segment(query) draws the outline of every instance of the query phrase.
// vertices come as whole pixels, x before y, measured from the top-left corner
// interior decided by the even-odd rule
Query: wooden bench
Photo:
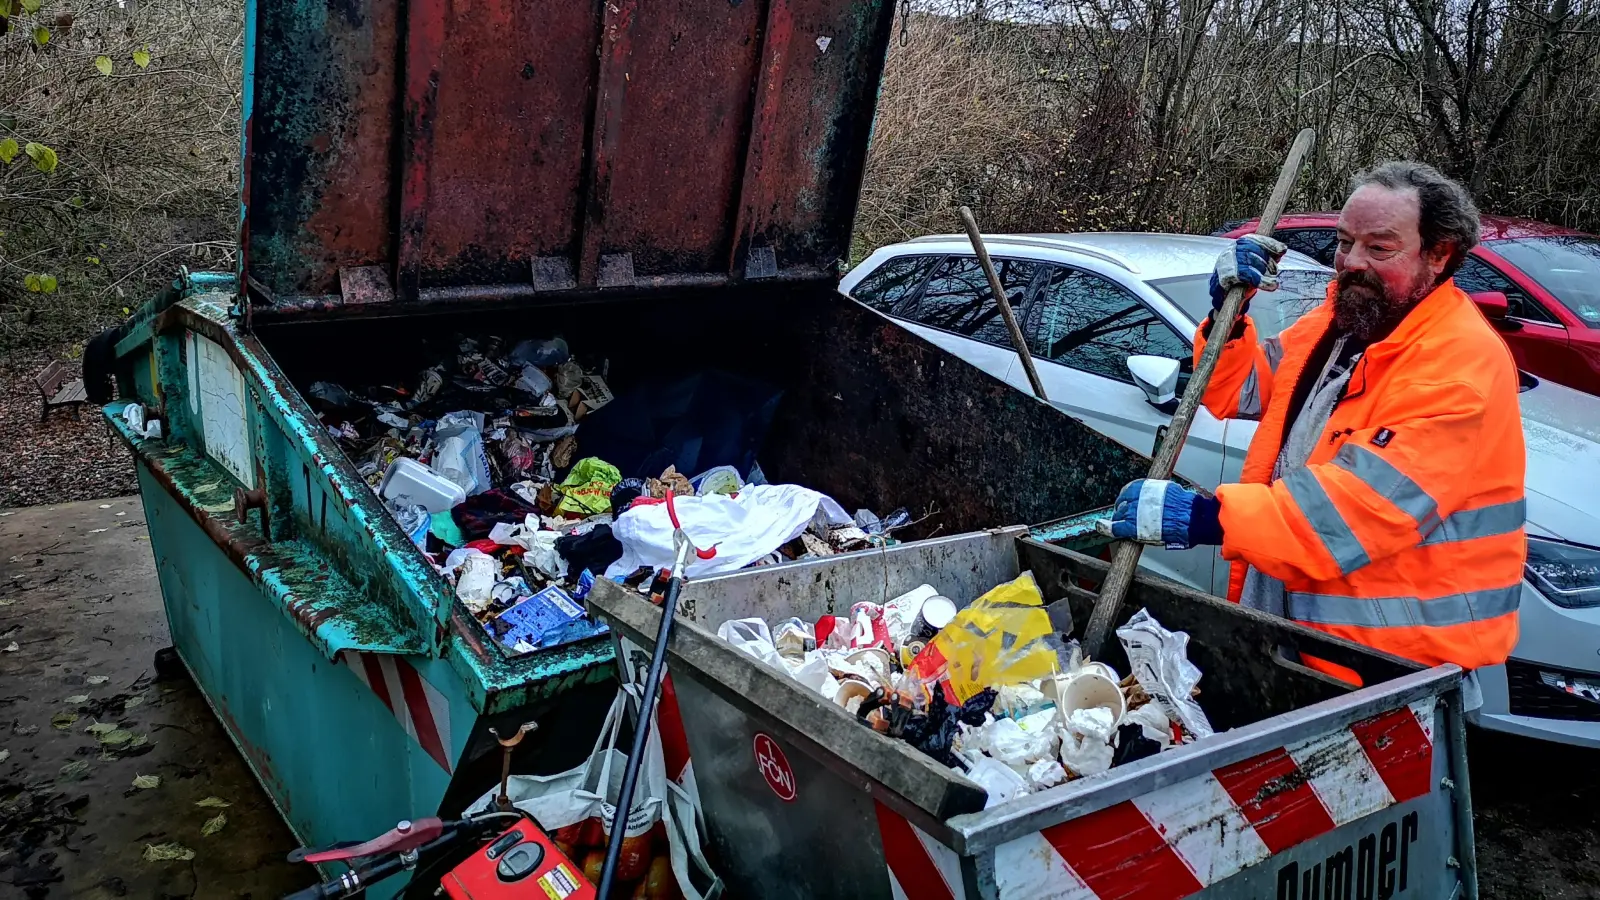
[[[35,381],[41,393],[42,406],[40,422],[46,421],[51,410],[56,407],[71,406],[75,412],[88,401],[83,379],[71,379],[71,373],[60,360],[52,362],[36,376]]]

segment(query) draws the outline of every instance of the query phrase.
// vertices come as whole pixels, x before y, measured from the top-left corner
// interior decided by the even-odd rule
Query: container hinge
[[[614,254],[602,254],[599,258],[597,285],[602,288],[630,287],[636,283],[632,253],[616,253]]]
[[[551,291],[568,290],[576,287],[576,280],[571,261],[565,257],[555,256],[535,257],[532,263],[532,280],[535,291]]]
[[[778,271],[774,249],[770,246],[753,246],[748,249],[746,260],[745,275],[746,280],[754,280],[777,277]]]
[[[339,268],[341,301],[345,305],[359,305],[392,302],[395,298],[395,293],[384,267],[380,266],[361,266]]]

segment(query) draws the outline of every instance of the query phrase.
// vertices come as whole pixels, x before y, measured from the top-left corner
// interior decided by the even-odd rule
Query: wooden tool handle
[[[1212,315],[1212,340],[1208,340],[1176,412],[1153,458],[1148,477],[1155,480],[1170,478],[1218,359],[1244,303],[1246,289],[1240,284],[1230,288],[1220,309]],[[1116,543],[1111,566],[1093,611],[1082,646],[1086,655],[1097,658],[1131,584],[1143,549],[1141,542],[1127,540]],[[1257,235],[1270,236],[1284,211],[1301,167],[1311,151],[1315,138],[1314,129],[1306,128],[1299,132],[1289,152],[1255,231]]]
[[[1005,292],[1004,287],[995,270],[972,212],[968,207],[962,205],[959,209],[959,214],[991,289],[1025,373],[1036,396],[1042,400],[1048,400],[1024,337]]]

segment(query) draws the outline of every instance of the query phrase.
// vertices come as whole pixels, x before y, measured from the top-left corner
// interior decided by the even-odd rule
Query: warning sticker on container
[[[551,900],[562,900],[577,892],[579,885],[573,874],[564,863],[558,863],[556,867],[538,880],[540,886]]]

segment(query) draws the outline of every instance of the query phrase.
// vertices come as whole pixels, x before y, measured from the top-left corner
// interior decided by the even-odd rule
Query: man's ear
[[[1440,241],[1431,248],[1423,250],[1423,257],[1436,281],[1440,278],[1455,252],[1457,245],[1452,241]]]

